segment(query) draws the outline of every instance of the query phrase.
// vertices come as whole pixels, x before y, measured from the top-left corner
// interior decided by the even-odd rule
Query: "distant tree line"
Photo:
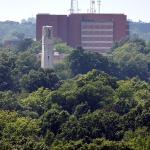
[[[0,22],[0,39],[1,43],[6,40],[10,40],[19,39],[20,37],[29,38],[35,39],[36,35],[36,19],[31,17],[26,20],[24,19],[21,20],[21,22],[9,21]],[[140,21],[139,22],[129,21],[129,26],[130,36],[134,36],[134,37],[138,36],[138,37],[143,39],[147,41],[149,41],[150,39],[150,23],[148,23]],[[60,50],[61,52],[61,49]]]
[[[138,37],[143,39],[147,41],[150,41],[150,22],[148,23],[140,21],[139,22],[129,21],[129,27],[130,35],[133,36],[138,36]]]
[[[0,43],[2,44],[4,41],[9,40],[20,40],[20,38],[30,38],[35,39],[36,28],[35,25],[35,18],[30,18],[26,20],[24,19],[20,22],[10,21],[0,22]]]

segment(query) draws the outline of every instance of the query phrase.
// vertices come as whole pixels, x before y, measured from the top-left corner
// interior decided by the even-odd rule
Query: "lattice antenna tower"
[[[71,0],[71,3],[70,14],[77,13],[79,12],[78,4],[78,0]]]
[[[101,0],[97,0],[98,9],[98,13],[102,12],[101,11]]]
[[[95,4],[96,6],[95,0],[90,0],[90,13],[96,13],[96,11]]]

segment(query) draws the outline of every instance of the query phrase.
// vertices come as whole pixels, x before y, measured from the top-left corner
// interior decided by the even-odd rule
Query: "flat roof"
[[[69,15],[65,14],[55,14],[43,13],[39,13],[38,15],[37,13],[37,17],[39,15],[44,15],[57,16],[65,16],[78,15],[120,15],[127,16],[125,14],[119,13],[79,13],[67,14]]]

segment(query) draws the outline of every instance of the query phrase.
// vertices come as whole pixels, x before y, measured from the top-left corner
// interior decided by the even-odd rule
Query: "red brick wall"
[[[69,16],[69,23],[70,26],[69,35],[71,31],[74,30],[72,34],[73,37],[72,38],[70,34],[70,39],[69,43],[73,46],[76,45],[80,45],[81,37],[80,39],[81,25],[81,21],[97,21],[95,22],[102,21],[113,21],[114,23],[114,41],[119,41],[125,37],[126,37],[127,33],[126,31],[127,29],[127,20],[125,15],[121,14],[73,14]],[[107,28],[106,26],[103,28]]]
[[[112,21],[114,25],[114,31],[113,29],[114,34],[113,35],[114,41],[119,41],[124,38],[128,35],[127,28],[128,28],[127,24],[127,20],[126,15],[120,14],[72,14],[68,16],[64,15],[55,15],[43,14],[39,14],[38,16],[37,14],[36,33],[36,39],[39,40],[41,39],[42,35],[42,26],[47,25],[53,26],[54,28],[54,36],[61,39],[69,44],[69,45],[74,47],[81,46],[81,22],[84,21],[96,21],[94,22],[103,21]],[[103,28],[107,28],[105,25]]]
[[[43,14],[39,14],[38,16],[37,14],[36,23],[36,38],[37,40],[41,40],[42,36],[42,27],[46,25],[51,26],[53,26],[54,36],[55,37],[60,38],[64,41],[67,42],[67,16],[65,15],[55,15]]]

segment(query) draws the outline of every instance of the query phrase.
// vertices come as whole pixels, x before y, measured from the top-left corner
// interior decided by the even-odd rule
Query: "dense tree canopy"
[[[125,43],[124,43],[119,47],[115,49],[114,50],[112,54],[113,59],[115,63],[117,63],[121,71],[123,77],[129,77],[131,78],[137,76],[144,80],[149,80],[150,74],[149,66],[150,62],[150,49],[149,45],[145,43],[145,41],[138,39],[132,39]]]
[[[24,40],[20,48],[14,49],[1,49],[0,52],[0,149],[5,150],[10,150],[14,149],[19,150],[99,150],[150,150],[150,85],[149,80],[150,76],[149,67],[149,59],[150,55],[149,46],[145,41],[138,39],[126,40],[116,44],[110,54],[106,56],[88,53],[81,48],[69,51],[70,55],[65,59],[63,63],[56,65],[54,70],[46,70],[40,69],[40,63],[36,56],[41,48],[40,42],[28,41]],[[58,46],[63,47],[63,45],[56,45]]]

